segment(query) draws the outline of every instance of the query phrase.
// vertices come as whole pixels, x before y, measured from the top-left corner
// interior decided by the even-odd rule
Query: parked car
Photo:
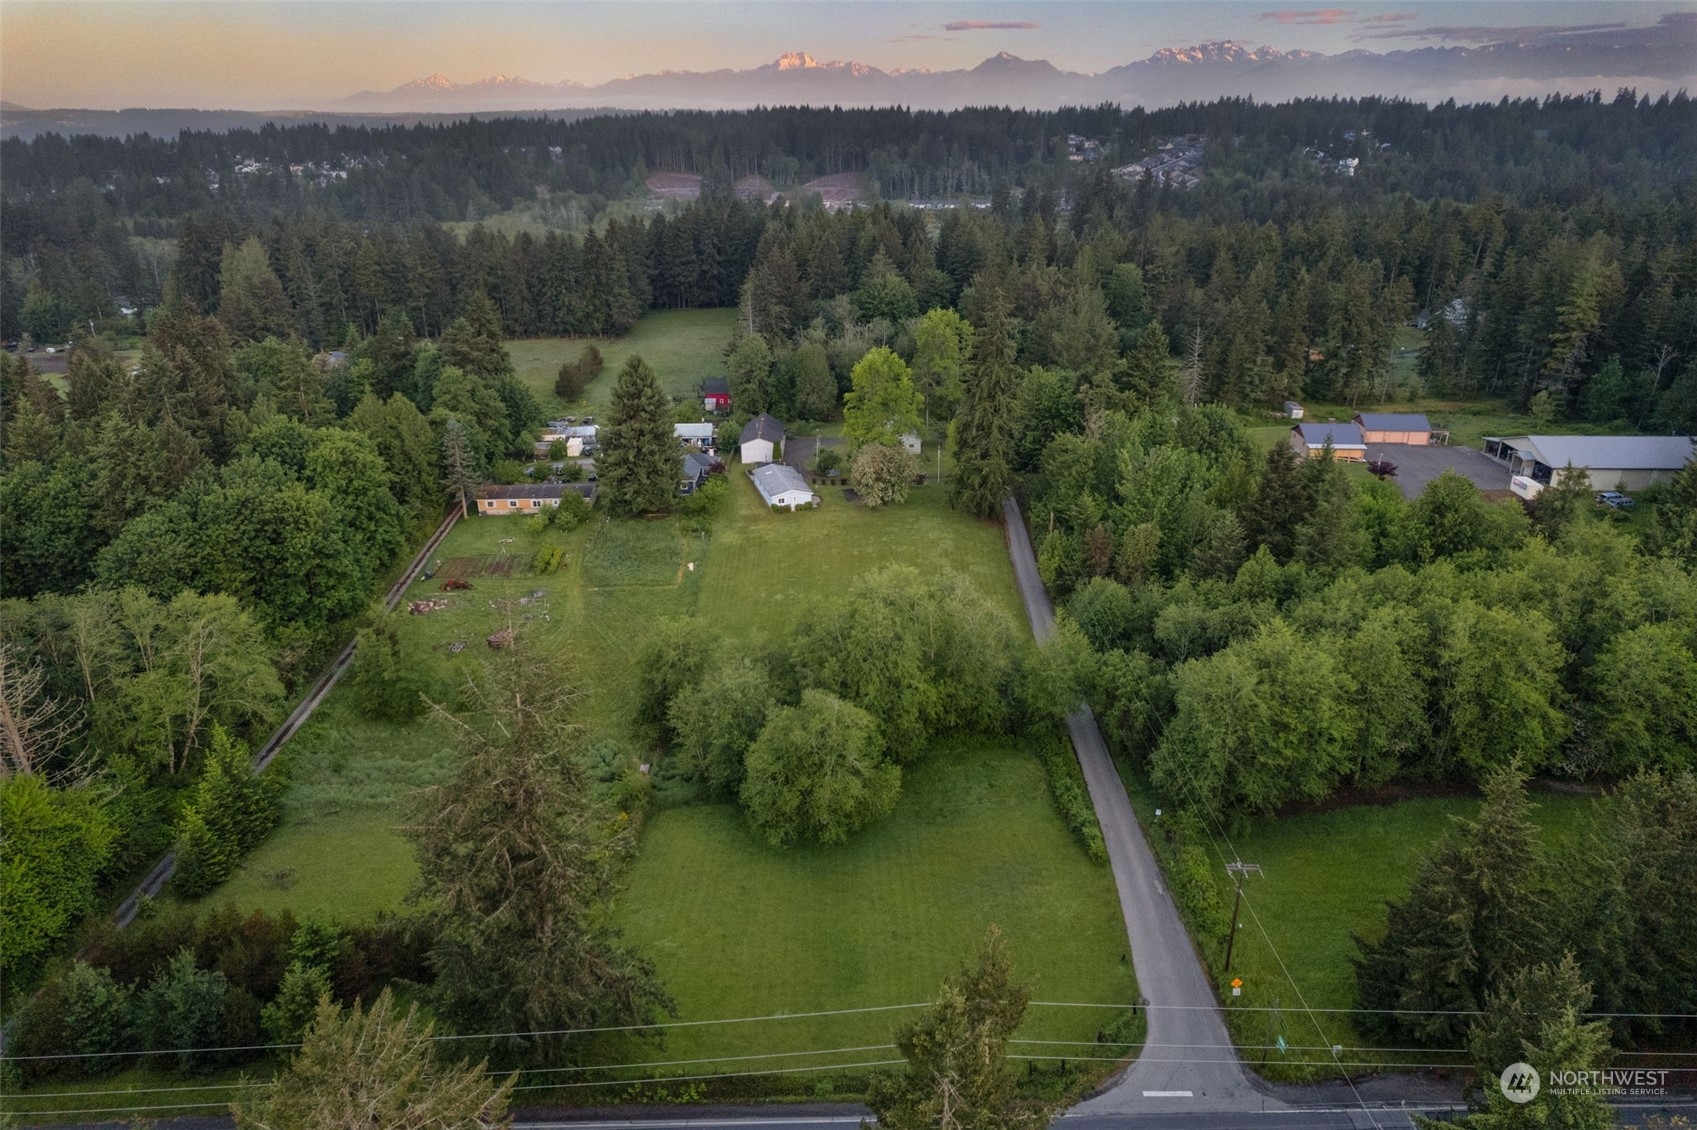
[[[1618,491],[1606,491],[1596,494],[1595,503],[1619,510],[1629,510],[1635,507],[1635,500]]]

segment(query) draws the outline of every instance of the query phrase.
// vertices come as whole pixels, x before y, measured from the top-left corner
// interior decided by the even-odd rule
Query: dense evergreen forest
[[[1010,490],[1026,499],[1045,580],[1066,610],[1045,693],[1094,701],[1116,748],[1199,826],[1393,782],[1493,783],[1510,824],[1517,773],[1630,785],[1648,810],[1643,773],[1689,774],[1697,759],[1697,469],[1664,492],[1647,533],[1593,517],[1586,486],[1549,491],[1530,513],[1447,475],[1412,502],[1327,460],[1256,448],[1244,420],[1290,396],[1354,405],[1429,395],[1502,398],[1540,419],[1682,434],[1697,431],[1697,223],[1689,99],[1636,100],[1630,93],[1461,107],[1373,101],[1225,102],[1160,111],[770,111],[488,122],[382,131],[273,128],[246,134],[5,142],[0,329],[39,342],[76,342],[62,383],[39,374],[23,352],[1,369],[0,744],[9,858],[38,860],[40,877],[8,887],[0,971],[29,979],[109,886],[171,843],[197,844],[213,877],[274,820],[274,804],[231,769],[335,644],[358,626],[380,641],[381,620],[362,617],[383,576],[442,511],[449,483],[488,478],[528,451],[543,411],[514,374],[504,338],[620,335],[649,310],[736,305],[742,314],[729,362],[737,411],[825,421],[894,388],[953,444],[956,504],[990,517]],[[654,170],[701,172],[702,199],[573,235],[445,229],[547,192],[627,196]],[[867,173],[879,200],[855,209],[738,200],[734,180],[758,173],[783,187],[844,170]],[[1181,133],[1205,138],[1206,171],[1194,192],[1116,178],[1107,167]],[[1653,987],[1616,992],[1613,1004],[1692,1012],[1691,981],[1659,973]],[[1575,925],[1566,936],[1593,981],[1630,949],[1589,944]],[[1418,323],[1425,338],[1413,376],[1391,369],[1392,336]],[[1100,137],[1113,161],[1068,162],[1066,133]],[[1662,972],[1689,957],[1665,930],[1645,944]],[[983,195],[984,208],[909,209],[903,198]],[[1321,170],[1309,147],[1361,157],[1354,177]],[[1678,895],[1630,911],[1647,936]],[[1378,949],[1380,968],[1416,959]]]

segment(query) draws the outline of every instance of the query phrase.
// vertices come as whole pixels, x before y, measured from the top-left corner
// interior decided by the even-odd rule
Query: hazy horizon
[[[1263,3],[1107,3],[1061,0],[990,3],[799,2],[462,3],[391,0],[187,3],[163,0],[128,3],[10,0],[0,7],[0,98],[36,109],[158,107],[236,110],[325,110],[360,91],[385,91],[436,72],[463,83],[505,73],[547,83],[572,80],[592,86],[630,74],[681,70],[750,69],[789,51],[805,51],[821,61],[850,59],[885,69],[964,69],[1002,51],[1072,71],[1094,74],[1170,47],[1220,40],[1333,54],[1360,47],[1376,51],[1533,38],[1584,25],[1648,26],[1667,13],[1697,11],[1697,3],[1454,0],[1279,8]]]

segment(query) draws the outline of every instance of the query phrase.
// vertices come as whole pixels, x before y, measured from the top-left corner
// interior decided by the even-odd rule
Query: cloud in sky
[[[981,30],[1036,30],[1042,25],[1033,21],[998,21],[976,20],[957,20],[942,25],[944,30],[954,32]]]
[[[1291,25],[1328,25],[1353,22],[1357,14],[1352,10],[1327,8],[1311,10],[1287,10],[1263,12],[1258,17],[1259,21]]]
[[[1401,23],[1413,20],[1418,17],[1411,13],[1400,14],[1389,13],[1370,16],[1366,22],[1373,23]]]
[[[1427,38],[1463,42],[1520,43],[1586,32],[1623,29],[1628,26],[1623,22],[1571,25],[1537,25],[1513,27],[1500,27],[1473,25],[1452,25],[1423,28],[1402,28],[1380,31],[1357,33],[1352,39]]]

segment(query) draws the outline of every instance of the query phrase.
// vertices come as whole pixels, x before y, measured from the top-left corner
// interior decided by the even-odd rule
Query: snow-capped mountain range
[[[1634,85],[1648,92],[1697,83],[1697,12],[1666,16],[1656,27],[1475,47],[1430,47],[1382,53],[1358,50],[1333,55],[1220,41],[1168,48],[1098,74],[1082,74],[1002,52],[967,70],[883,69],[861,61],[823,60],[798,49],[749,70],[674,71],[631,75],[592,86],[573,81],[545,82],[504,75],[458,83],[438,73],[387,91],[362,91],[335,104],[339,112],[455,112],[606,107],[631,109],[732,108],[778,104],[902,105],[936,110],[981,103],[1039,108],[1114,102],[1152,106],[1232,95],[1249,95],[1265,102],[1307,96],[1391,94],[1426,100],[1487,98]]]

